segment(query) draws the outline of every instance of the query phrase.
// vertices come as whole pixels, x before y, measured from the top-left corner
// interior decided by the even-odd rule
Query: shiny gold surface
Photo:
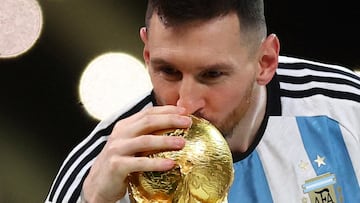
[[[190,129],[180,129],[165,131],[159,133],[165,136],[183,136],[186,140],[186,145],[182,150],[178,151],[163,152],[147,155],[150,157],[165,157],[176,161],[177,165],[172,170],[164,172],[139,172],[130,174],[129,179],[129,191],[132,202],[143,203],[222,203],[227,202],[227,194],[233,180],[233,169],[231,153],[226,141],[218,130],[206,120],[197,118],[192,116],[193,123]]]

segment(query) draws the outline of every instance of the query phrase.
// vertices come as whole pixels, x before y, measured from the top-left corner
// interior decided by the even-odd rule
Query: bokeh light
[[[142,63],[134,57],[123,53],[107,53],[97,57],[92,61],[90,63],[83,73],[80,80],[79,91],[80,99],[88,113],[95,118],[100,120],[109,116],[118,110],[129,106],[137,99],[152,89],[152,87],[148,73],[146,69]]]
[[[39,4],[36,0],[1,0],[0,7],[0,58],[9,58],[18,56],[28,51],[33,46],[40,36],[43,25],[43,16],[41,8]]]

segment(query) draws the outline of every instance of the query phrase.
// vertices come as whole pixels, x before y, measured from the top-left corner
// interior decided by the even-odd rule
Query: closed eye
[[[173,68],[170,66],[161,66],[163,67],[159,67],[158,70],[164,78],[165,79],[171,81],[181,80],[182,78],[182,73],[178,70],[174,68]]]
[[[198,79],[201,83],[208,84],[214,84],[218,83],[222,81],[227,77],[224,76],[228,75],[228,72],[218,69],[212,69],[204,71],[199,74]]]
[[[201,76],[202,78],[215,79],[223,75],[224,73],[224,72],[216,70],[211,70],[207,71],[201,74],[203,75]]]

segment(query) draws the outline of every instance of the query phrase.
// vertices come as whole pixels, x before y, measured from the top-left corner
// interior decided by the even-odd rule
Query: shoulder
[[[355,137],[360,138],[360,127],[358,124],[360,121],[360,77],[356,73],[345,67],[341,66],[288,57],[280,57],[280,61],[276,76],[279,82],[280,86],[279,92],[280,96],[282,113],[283,116],[319,116],[324,115],[338,122],[352,133]]]
[[[280,83],[280,88],[283,96],[294,98],[300,98],[321,95],[331,98],[350,100],[356,102],[360,102],[360,76],[348,68],[342,66],[317,62],[313,61],[290,57],[281,56],[279,59],[279,66],[277,70],[277,76]]]

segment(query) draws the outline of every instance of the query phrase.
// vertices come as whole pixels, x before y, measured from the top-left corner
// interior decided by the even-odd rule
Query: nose
[[[179,96],[178,94],[177,106],[184,107],[186,110],[187,114],[200,114],[200,111],[205,107],[204,89],[203,85],[199,83],[192,79],[184,79],[184,77],[180,84],[180,86],[178,92]]]

